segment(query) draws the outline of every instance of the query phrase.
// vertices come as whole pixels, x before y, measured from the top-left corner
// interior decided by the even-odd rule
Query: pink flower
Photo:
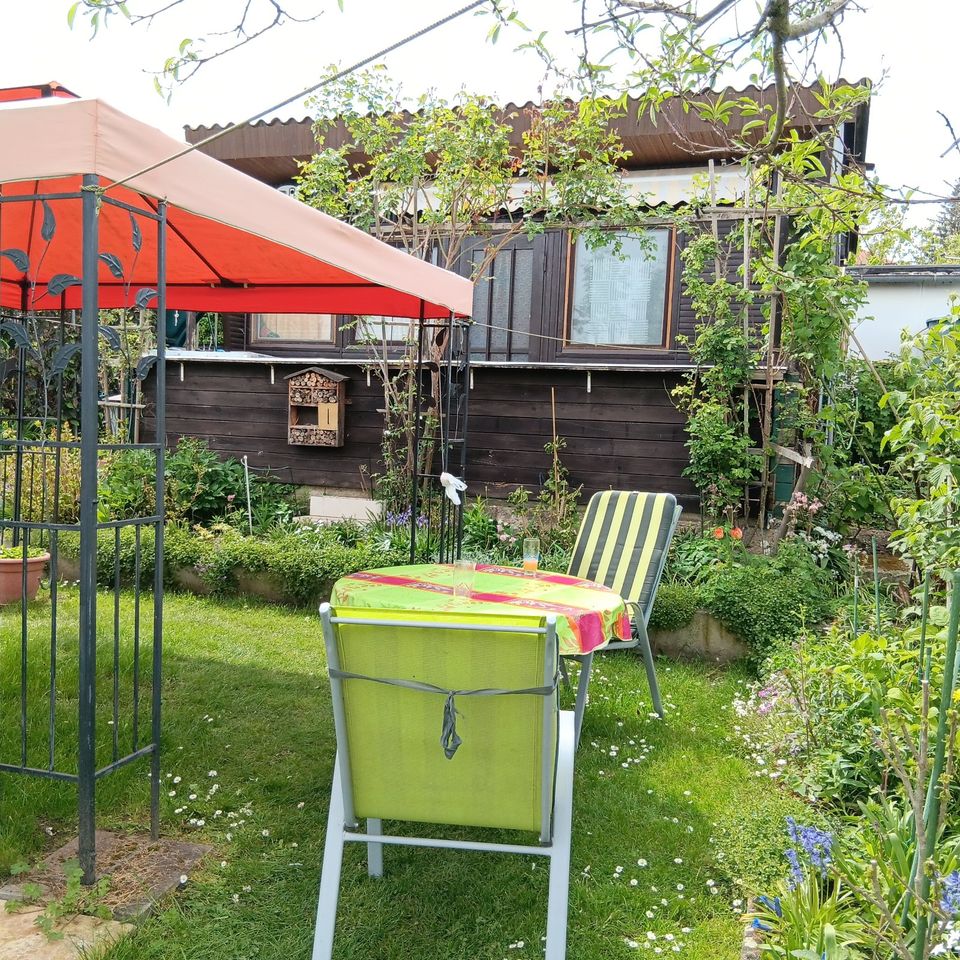
[[[226,499],[227,499],[227,502],[231,502],[236,498],[236,494],[229,494]]]

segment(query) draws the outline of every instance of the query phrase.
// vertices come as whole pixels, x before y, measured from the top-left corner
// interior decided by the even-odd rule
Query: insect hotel
[[[287,376],[289,416],[288,423],[288,445],[339,447],[344,445],[344,432],[347,376],[315,367],[311,367]]]

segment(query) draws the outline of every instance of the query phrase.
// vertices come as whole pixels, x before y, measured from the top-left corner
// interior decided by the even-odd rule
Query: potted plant
[[[0,545],[0,606],[20,600],[22,591],[24,566],[26,566],[26,600],[36,599],[40,581],[45,572],[51,554],[42,549],[27,547],[25,560],[23,546],[11,547]]]

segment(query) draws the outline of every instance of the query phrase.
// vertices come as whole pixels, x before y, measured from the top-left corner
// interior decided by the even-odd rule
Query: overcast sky
[[[182,138],[182,126],[241,120],[315,83],[328,63],[351,64],[462,5],[465,0],[346,0],[343,14],[332,0],[290,0],[301,11],[325,3],[331,10],[314,23],[290,25],[202,69],[194,79],[175,91],[169,106],[155,91],[149,70],[157,68],[184,37],[196,36],[209,26],[224,28],[240,0],[188,0],[148,28],[128,26],[117,18],[94,39],[80,18],[71,32],[65,19],[71,0],[33,0],[29,4],[0,0],[8,9],[0,35],[0,87],[56,80],[83,96],[102,97],[127,112]],[[844,26],[845,76],[884,78],[871,109],[868,154],[882,180],[894,186],[907,185],[942,194],[960,175],[960,151],[941,159],[951,140],[938,108],[951,116],[960,133],[960,100],[956,95],[956,40],[960,32],[960,4],[954,0],[861,0],[867,12],[849,16]],[[490,18],[467,15],[388,57],[386,65],[412,96],[430,88],[449,96],[461,87],[517,102],[538,98],[543,80],[542,62],[532,53],[514,51],[522,36],[504,36],[495,47],[485,41]],[[571,25],[575,10],[570,0],[522,0],[521,7],[531,28],[554,30],[554,46],[563,47],[562,27]],[[303,104],[293,103],[280,116],[304,116]],[[153,0],[129,0],[131,9],[146,9]],[[917,221],[935,212],[934,207],[917,209]]]

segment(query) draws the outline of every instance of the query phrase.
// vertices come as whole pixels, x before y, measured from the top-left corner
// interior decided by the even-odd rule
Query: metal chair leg
[[[575,709],[575,746],[579,747],[582,723],[586,704],[593,657],[592,652],[585,655],[575,657],[582,665],[578,676]]]
[[[329,960],[332,956],[344,843],[343,839],[344,823],[339,758],[335,763],[321,877],[312,960]]]
[[[550,858],[547,929],[545,960],[564,960],[566,953],[572,818],[574,753],[576,749],[575,732],[575,719],[567,710],[559,714],[558,748],[553,827],[553,847]]]
[[[645,666],[654,709],[658,716],[662,719],[664,715],[651,647],[643,618],[638,614],[634,620],[639,639],[639,645],[642,651]]]
[[[383,876],[383,843],[367,843],[368,876],[379,878]],[[378,835],[382,833],[382,819],[367,818],[366,823],[366,834],[371,835]]]

